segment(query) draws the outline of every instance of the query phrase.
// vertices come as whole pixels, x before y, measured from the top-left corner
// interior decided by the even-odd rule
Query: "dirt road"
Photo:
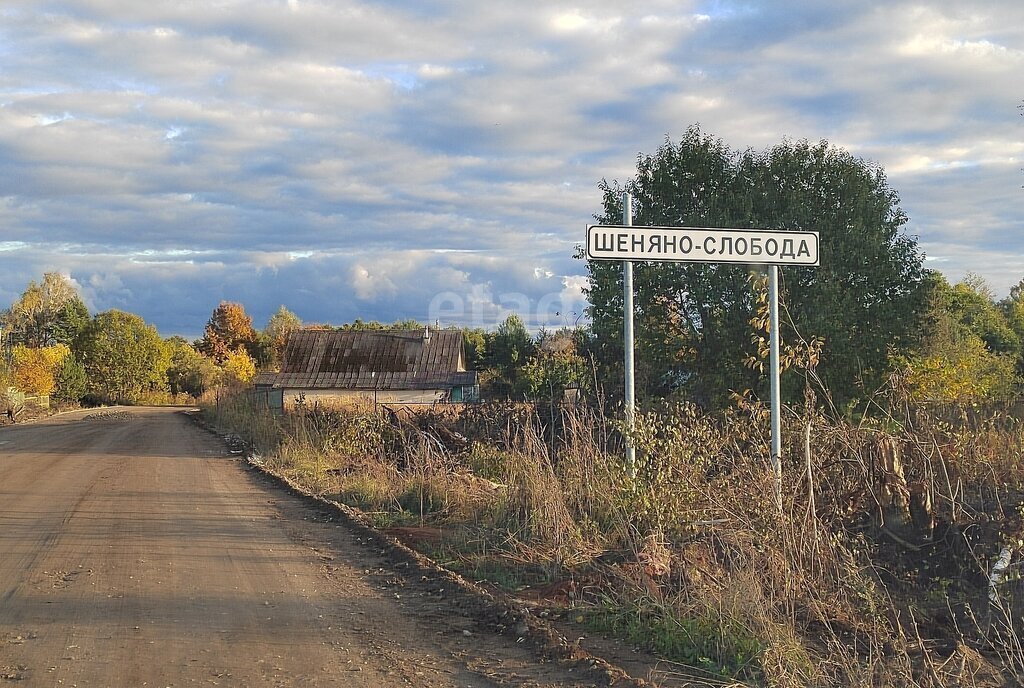
[[[544,662],[514,636],[487,633],[444,594],[417,579],[415,586],[381,553],[318,508],[277,488],[227,453],[222,442],[195,427],[183,414],[171,409],[130,409],[117,413],[76,412],[34,424],[0,428],[0,684],[43,686],[586,686],[594,682],[566,665]]]

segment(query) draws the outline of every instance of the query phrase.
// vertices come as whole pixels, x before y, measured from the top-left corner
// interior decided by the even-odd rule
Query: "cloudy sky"
[[[139,313],[166,334],[197,335],[220,300],[242,301],[259,326],[282,303],[309,322],[410,318],[490,325],[516,309],[535,326],[571,324],[582,311],[583,264],[571,257],[600,201],[599,180],[629,178],[638,153],[650,153],[695,122],[736,149],[762,149],[786,138],[825,139],[884,166],[930,263],[956,282],[970,270],[986,278],[998,296],[1024,276],[1024,117],[1024,4],[1017,0],[948,1],[848,0],[560,2],[457,0],[0,0],[0,308],[48,270],[71,276],[94,311],[118,308]]]

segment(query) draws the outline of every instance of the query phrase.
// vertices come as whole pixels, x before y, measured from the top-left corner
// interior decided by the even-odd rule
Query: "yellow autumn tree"
[[[222,366],[240,346],[250,350],[254,347],[257,337],[251,317],[246,313],[243,304],[223,301],[214,310],[204,332],[204,336],[199,345],[199,350]]]
[[[1001,313],[996,307],[986,286],[975,278],[952,286],[939,276],[934,275],[928,315],[928,334],[920,351],[906,360],[906,382],[912,399],[918,403],[965,404],[1004,401],[1015,397],[1019,382],[1012,353],[1019,345]]]
[[[56,385],[56,374],[66,357],[70,355],[70,349],[65,343],[46,347],[32,348],[20,344],[13,347],[12,354],[13,382],[17,389],[28,394],[41,395],[48,395],[52,393]]]
[[[256,371],[255,361],[243,346],[227,352],[222,365],[227,377],[242,383],[248,383],[255,377]]]
[[[1017,380],[1014,360],[1010,355],[994,353],[988,350],[980,338],[971,334],[965,334],[957,341],[951,342],[944,350],[911,360],[906,381],[913,398],[920,402],[943,403],[973,403],[1008,400],[1014,396]]]

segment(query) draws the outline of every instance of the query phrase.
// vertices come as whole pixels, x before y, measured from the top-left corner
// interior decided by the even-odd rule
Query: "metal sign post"
[[[782,509],[781,429],[780,370],[780,333],[778,309],[778,266],[772,263],[769,267],[769,324],[770,392],[771,464],[774,475],[775,496],[778,508]]]
[[[623,314],[624,364],[625,383],[624,394],[625,418],[627,430],[626,443],[626,462],[630,476],[635,474],[635,447],[632,434],[634,429],[635,399],[634,339],[633,270],[632,261],[627,259],[623,263],[623,299],[624,307]],[[630,192],[623,192],[623,224],[628,227],[632,225],[632,200]]]
[[[776,503],[782,508],[781,481],[781,458],[780,343],[778,301],[778,269],[780,265],[819,266],[819,234],[815,232],[750,229],[730,229],[675,227],[632,227],[631,196],[623,193],[624,224],[620,226],[587,225],[586,258],[592,260],[622,260],[624,265],[624,336],[626,379],[626,426],[632,431],[634,406],[633,297],[632,260],[717,263],[764,264],[769,266],[769,327],[770,349],[771,465],[774,476]],[[629,437],[627,443],[627,460],[631,469],[635,464],[635,449]]]

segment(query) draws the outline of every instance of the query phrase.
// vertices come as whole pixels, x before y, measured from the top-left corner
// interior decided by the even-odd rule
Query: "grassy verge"
[[[573,408],[543,419],[522,404],[469,407],[460,416],[374,412],[373,408],[301,408],[280,417],[250,406],[243,395],[204,405],[212,422],[245,438],[269,466],[314,491],[365,511],[375,522],[455,571],[543,605],[563,608],[590,628],[612,633],[707,676],[757,685],[800,686],[1010,686],[1024,677],[1015,586],[1011,574],[989,589],[995,560],[1024,541],[1022,431],[1004,419],[968,428],[924,416],[856,425],[793,413],[785,432],[784,509],[775,505],[767,463],[768,441],[758,408],[711,417],[684,405],[640,416],[636,426],[637,463],[626,467],[608,433],[609,422],[586,408]],[[1002,614],[989,603],[994,589],[998,591]]]

